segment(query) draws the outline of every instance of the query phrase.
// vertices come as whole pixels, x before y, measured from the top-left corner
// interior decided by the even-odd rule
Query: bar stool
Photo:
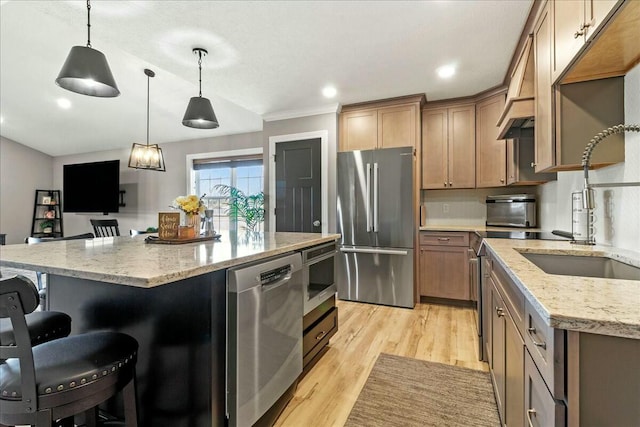
[[[0,279],[0,318],[9,318],[14,332],[15,345],[0,345],[0,425],[18,425],[29,424],[38,427],[51,427],[55,421],[85,412],[86,416],[86,427],[97,426],[97,406],[122,390],[124,399],[125,425],[129,427],[137,427],[137,415],[135,385],[135,366],[137,359],[138,342],[128,335],[115,332],[96,332],[61,338],[32,347],[25,314],[31,313],[38,306],[38,293],[34,284],[22,275],[8,278]]]

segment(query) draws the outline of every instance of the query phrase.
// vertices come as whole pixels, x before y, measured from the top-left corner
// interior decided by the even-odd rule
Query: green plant
[[[223,196],[227,198],[226,204],[227,206],[225,213],[231,217],[244,221],[246,229],[250,231],[256,231],[256,227],[264,221],[265,210],[264,209],[264,193],[260,192],[256,194],[247,195],[236,187],[223,184],[219,184],[214,187]]]
[[[40,227],[43,231],[48,228],[51,228],[51,230],[54,226],[54,221],[49,220],[45,220],[40,223]]]

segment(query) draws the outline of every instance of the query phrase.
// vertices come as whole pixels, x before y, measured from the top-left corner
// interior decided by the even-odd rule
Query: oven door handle
[[[407,255],[409,251],[405,250],[401,250],[381,249],[359,248],[340,248],[340,251],[344,253],[361,253],[374,254],[397,255]]]

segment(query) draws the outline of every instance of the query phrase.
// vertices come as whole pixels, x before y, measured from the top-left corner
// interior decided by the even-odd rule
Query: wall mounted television
[[[112,160],[98,162],[63,165],[63,211],[67,213],[92,213],[99,212],[105,214],[119,212],[119,192],[120,160]]]

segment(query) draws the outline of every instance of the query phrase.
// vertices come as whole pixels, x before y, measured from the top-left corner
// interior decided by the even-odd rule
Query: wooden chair
[[[34,310],[38,303],[38,293],[33,282],[22,276],[0,279],[0,318],[9,318],[15,333],[15,345],[1,344],[0,349],[0,425],[32,425],[36,427],[51,427],[58,420],[66,419],[76,414],[85,413],[87,427],[95,427],[97,423],[97,405],[109,399],[119,391],[123,391],[125,416],[125,426],[137,427],[137,414],[135,388],[135,366],[137,358],[138,343],[132,336],[116,332],[97,332],[71,336],[50,341],[36,346],[32,345],[25,316]]]
[[[120,236],[119,226],[117,219],[90,219],[91,225],[93,226],[94,232],[96,237],[103,237]]]

